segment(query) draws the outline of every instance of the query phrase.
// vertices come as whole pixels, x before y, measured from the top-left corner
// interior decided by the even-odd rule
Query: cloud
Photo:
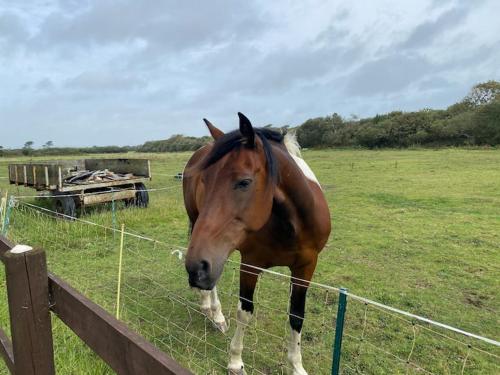
[[[44,91],[45,92],[54,89],[54,85],[51,79],[46,77],[38,81],[35,85],[35,89],[40,91]]]
[[[366,96],[381,94],[397,93],[406,88],[414,82],[418,82],[431,68],[431,64],[423,57],[401,54],[397,53],[392,55],[367,62],[359,68],[349,77],[346,89],[347,95]]]
[[[437,37],[444,33],[448,33],[452,30],[460,27],[460,25],[465,19],[469,13],[468,7],[464,6],[460,6],[447,10],[434,20],[427,21],[421,24],[413,30],[409,36],[399,47],[403,49],[412,49],[424,47],[427,47],[432,44]]]
[[[28,39],[29,35],[28,30],[24,26],[21,17],[20,17],[14,13],[8,12],[0,13],[0,43],[2,42],[7,43],[9,48],[17,44],[24,43]]]
[[[118,1],[103,0],[93,2],[86,8],[69,14],[60,10],[49,15],[42,24],[39,35],[33,40],[41,47],[63,44],[75,47],[89,48],[94,45],[104,45],[126,43],[136,40],[141,40],[165,50],[179,50],[192,48],[206,44],[216,44],[228,39],[237,38],[240,34],[249,35],[256,33],[259,29],[260,20],[258,14],[250,2],[237,3],[229,0],[218,0],[196,3],[196,8],[192,2],[164,1],[158,2],[152,1],[116,0]]]
[[[117,91],[132,90],[146,86],[146,82],[139,78],[128,75],[129,76],[122,76],[122,75],[110,72],[93,72],[85,71],[75,77],[68,79],[65,84],[66,87],[72,89],[92,91],[94,92],[99,91]]]
[[[309,118],[337,112],[348,117],[351,113],[366,116],[395,109],[411,110],[423,107],[445,107],[466,94],[469,87],[477,81],[500,78],[498,38],[500,26],[495,17],[500,11],[500,2],[493,0],[477,2],[431,0],[355,2],[312,0],[292,0],[239,2],[228,0],[203,1],[67,0],[33,0],[29,2],[0,2],[0,120],[3,146],[23,144],[28,135],[39,144],[45,142],[48,135],[57,145],[136,144],[178,133],[198,135],[207,133],[201,119],[207,116],[226,131],[237,126],[236,111],[243,111],[257,124],[299,124]]]

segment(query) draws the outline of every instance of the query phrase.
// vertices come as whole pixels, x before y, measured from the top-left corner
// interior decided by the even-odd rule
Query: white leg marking
[[[211,301],[211,291],[201,290],[199,290],[200,295],[201,299],[201,310],[207,317],[211,319],[212,318]]]
[[[301,348],[301,333],[299,333],[293,329],[291,329],[291,332],[288,347],[288,360],[292,370],[291,375],[307,375],[307,373],[303,367],[302,363]]]
[[[224,315],[223,316],[220,300],[219,300],[216,287],[214,287],[210,294],[211,300],[211,312],[212,318],[217,328],[223,333],[227,332],[228,328]]]
[[[217,290],[214,286],[214,289],[210,291],[203,290],[199,290],[200,295],[201,299],[201,311],[214,323],[215,327],[223,333],[227,333],[228,327],[225,318],[222,312],[221,304],[217,294]]]
[[[242,358],[243,345],[243,341],[245,329],[249,323],[252,317],[252,313],[241,310],[241,303],[238,304],[237,319],[237,325],[235,333],[231,341],[230,348],[230,359],[229,363],[228,368],[230,374],[245,374],[244,370],[244,366]]]

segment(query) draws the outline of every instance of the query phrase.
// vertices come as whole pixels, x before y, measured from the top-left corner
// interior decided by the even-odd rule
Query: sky
[[[237,111],[245,113],[255,125],[299,125],[309,118],[336,113],[348,118],[354,115],[363,117],[396,110],[410,111],[425,108],[445,108],[463,98],[475,83],[493,79],[500,80],[500,0],[482,0],[320,1],[316,0],[278,1],[261,0],[255,1],[214,0],[206,1],[98,0],[34,1],[0,0],[0,146],[8,148],[21,147],[27,141],[34,141],[37,148],[49,140],[56,146],[139,145],[148,140],[165,139],[174,134],[209,135],[201,119],[206,118],[225,131],[237,128]]]

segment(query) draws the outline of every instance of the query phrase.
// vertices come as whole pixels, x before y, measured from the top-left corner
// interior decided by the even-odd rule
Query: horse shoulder
[[[293,208],[288,210],[292,213],[292,222],[296,222],[297,236],[302,245],[315,247],[317,251],[321,251],[328,239],[331,229],[331,221],[329,208],[323,191],[316,177],[311,169],[297,152],[293,153],[287,148],[286,151],[281,150],[281,160],[284,173],[283,189],[286,193],[286,199]]]

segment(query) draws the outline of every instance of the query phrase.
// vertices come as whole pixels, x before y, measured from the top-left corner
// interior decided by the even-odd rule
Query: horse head
[[[225,134],[208,121],[204,120],[215,142],[196,165],[197,175],[193,196],[197,209],[197,217],[194,223],[185,263],[189,276],[189,285],[205,290],[210,290],[214,287],[222,272],[225,263],[232,251],[244,242],[249,233],[257,231],[268,221],[272,211],[274,187],[278,176],[276,161],[273,157],[270,140],[281,141],[282,135],[267,129],[254,128],[248,118],[239,112],[239,129]]]

